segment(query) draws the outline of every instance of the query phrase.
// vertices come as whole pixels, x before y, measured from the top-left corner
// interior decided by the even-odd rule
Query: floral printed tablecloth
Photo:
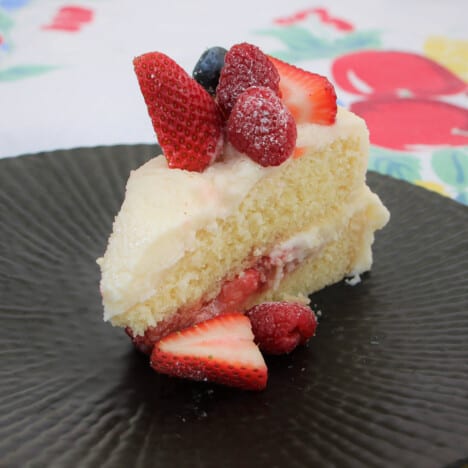
[[[371,169],[435,190],[468,205],[468,3],[464,0],[437,1],[366,0],[340,1],[271,0],[223,2],[209,0],[161,2],[148,0],[78,0],[71,2],[52,0],[0,0],[0,158],[63,148],[102,145],[154,142],[154,134],[133,74],[131,61],[134,56],[150,50],[163,50],[190,72],[205,48],[215,45],[229,46],[244,41],[255,43],[266,52],[310,70],[325,74],[334,82],[340,103],[365,118],[371,131]]]

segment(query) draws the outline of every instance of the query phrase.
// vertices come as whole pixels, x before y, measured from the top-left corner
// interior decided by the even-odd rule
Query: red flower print
[[[395,150],[410,150],[422,145],[438,146],[442,145],[461,146],[468,145],[468,109],[439,100],[441,96],[466,92],[467,84],[443,66],[432,60],[418,54],[396,51],[361,51],[339,57],[332,65],[333,80],[345,91],[359,95],[365,99],[352,104],[350,109],[365,119],[369,127],[371,143]]]
[[[383,95],[429,97],[459,93],[467,89],[467,84],[447,69],[433,60],[417,54],[397,51],[360,51],[342,56],[335,60],[332,66],[332,72],[335,82],[343,89],[351,93],[362,95]]]
[[[93,11],[87,8],[76,6],[65,6],[58,10],[51,23],[42,27],[42,29],[49,30],[56,30],[72,32],[76,32],[80,30],[83,25],[92,21],[93,17]]]

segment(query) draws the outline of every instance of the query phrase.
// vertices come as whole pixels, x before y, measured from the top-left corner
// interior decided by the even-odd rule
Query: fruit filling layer
[[[186,328],[224,313],[244,311],[246,305],[253,296],[270,289],[276,289],[285,275],[293,271],[306,259],[316,254],[324,246],[312,247],[304,242],[304,234],[295,237],[273,249],[270,255],[260,257],[251,267],[246,269],[232,279],[225,280],[218,295],[210,301],[203,301],[186,309],[179,309],[173,316],[159,322],[157,326],[149,327],[143,335],[133,336],[132,330],[127,326],[126,333],[131,337],[134,344],[139,350],[147,354],[151,353],[154,344],[169,333]]]

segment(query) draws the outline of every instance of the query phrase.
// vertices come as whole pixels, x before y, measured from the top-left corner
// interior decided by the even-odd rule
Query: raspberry
[[[250,318],[256,342],[261,350],[268,354],[280,354],[289,353],[299,345],[306,343],[308,339],[314,335],[317,325],[317,321],[314,312],[306,306],[298,303],[280,302],[268,302],[253,307],[245,313]]]
[[[227,140],[239,151],[246,154],[252,159],[263,166],[278,166],[291,155],[295,147],[297,135],[297,129],[293,116],[277,95],[271,89],[264,87],[251,87],[239,97],[232,111],[227,123]]]
[[[238,98],[245,90],[252,86],[264,86],[273,90],[275,94],[279,95],[279,83],[280,79],[279,74],[276,68],[265,54],[256,46],[246,43],[240,43],[232,47],[227,53],[225,57],[225,62],[220,74],[219,83],[216,90],[216,98],[219,105],[226,118],[228,117]]]

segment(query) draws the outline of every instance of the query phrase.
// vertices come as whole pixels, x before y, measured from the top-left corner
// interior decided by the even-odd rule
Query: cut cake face
[[[129,326],[137,334],[182,310],[210,302],[220,293],[223,283],[271,256],[276,264],[289,255],[295,257],[271,286],[261,291],[261,296],[270,298],[305,295],[349,275],[369,270],[371,263],[370,246],[372,239],[365,231],[372,232],[386,224],[388,213],[365,186],[368,144],[367,132],[363,120],[340,108],[336,123],[330,127],[301,125],[298,140],[306,150],[300,158],[291,158],[279,167],[263,168],[231,147],[226,149],[225,159],[214,164],[201,173],[169,169],[163,156],[154,158],[131,174],[127,186],[125,201],[115,221],[106,254],[101,261],[102,275],[101,288],[104,300],[105,318],[120,326]],[[353,235],[354,241],[328,269],[326,277],[304,273],[310,280],[296,282],[303,287],[284,288],[283,282],[305,261],[315,257],[315,270],[320,269],[320,256],[327,257],[322,250]],[[355,226],[360,215],[362,226]],[[255,302],[252,296],[247,304]]]

